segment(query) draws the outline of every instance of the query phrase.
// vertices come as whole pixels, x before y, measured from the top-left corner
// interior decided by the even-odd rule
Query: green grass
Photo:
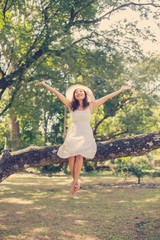
[[[71,178],[67,176],[58,176],[50,177],[24,173],[20,173],[11,176],[0,185],[1,190],[0,207],[0,240],[92,240],[160,240],[160,179],[153,179],[145,178],[140,186],[134,184],[137,180],[134,178],[129,178],[127,184],[123,178],[117,177],[95,175],[85,176],[81,177],[81,183],[82,189],[74,198],[69,195],[69,187]]]

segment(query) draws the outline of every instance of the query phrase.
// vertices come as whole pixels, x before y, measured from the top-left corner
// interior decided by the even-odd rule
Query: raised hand
[[[46,83],[44,82],[39,82],[35,84],[38,86],[42,86]]]
[[[122,86],[121,89],[121,91],[131,90],[132,88],[132,86]]]

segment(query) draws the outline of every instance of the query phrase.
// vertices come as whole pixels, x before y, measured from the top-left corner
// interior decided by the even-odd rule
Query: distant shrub
[[[118,159],[118,161],[116,163],[116,170],[117,174],[121,173],[122,174],[126,177],[125,178],[130,175],[133,175],[137,177],[138,179],[138,184],[140,184],[142,178],[146,175],[148,175],[148,170],[152,169],[152,168],[151,164],[147,161],[146,160],[136,161],[124,161],[120,159]]]

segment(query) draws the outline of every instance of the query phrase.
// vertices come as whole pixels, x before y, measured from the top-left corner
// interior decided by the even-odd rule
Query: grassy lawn
[[[160,240],[160,178],[152,179],[144,178],[141,185],[134,184],[137,180],[134,178],[130,178],[126,184],[123,178],[103,176],[99,175],[92,176],[85,176],[81,177],[81,183],[82,189],[74,198],[69,195],[69,187],[71,179],[69,176],[56,176],[52,177],[42,176],[26,173],[20,173],[11,176],[0,185],[1,190],[0,207],[0,240],[92,240]]]

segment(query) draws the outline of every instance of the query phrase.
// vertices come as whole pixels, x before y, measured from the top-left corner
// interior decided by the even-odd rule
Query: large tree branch
[[[60,159],[57,155],[58,146],[51,146],[47,147],[31,147],[15,152],[9,153],[9,150],[4,150],[2,155],[0,157],[0,182],[7,178],[10,175],[29,167],[37,167],[54,164],[65,162],[68,160],[66,159]],[[152,132],[154,133],[143,134],[128,138],[120,139],[109,142],[101,142],[97,143],[98,149],[95,158],[91,161],[103,161],[118,158],[129,156],[138,156],[143,155],[155,149],[160,148],[160,132]],[[85,161],[90,161],[86,159]]]

